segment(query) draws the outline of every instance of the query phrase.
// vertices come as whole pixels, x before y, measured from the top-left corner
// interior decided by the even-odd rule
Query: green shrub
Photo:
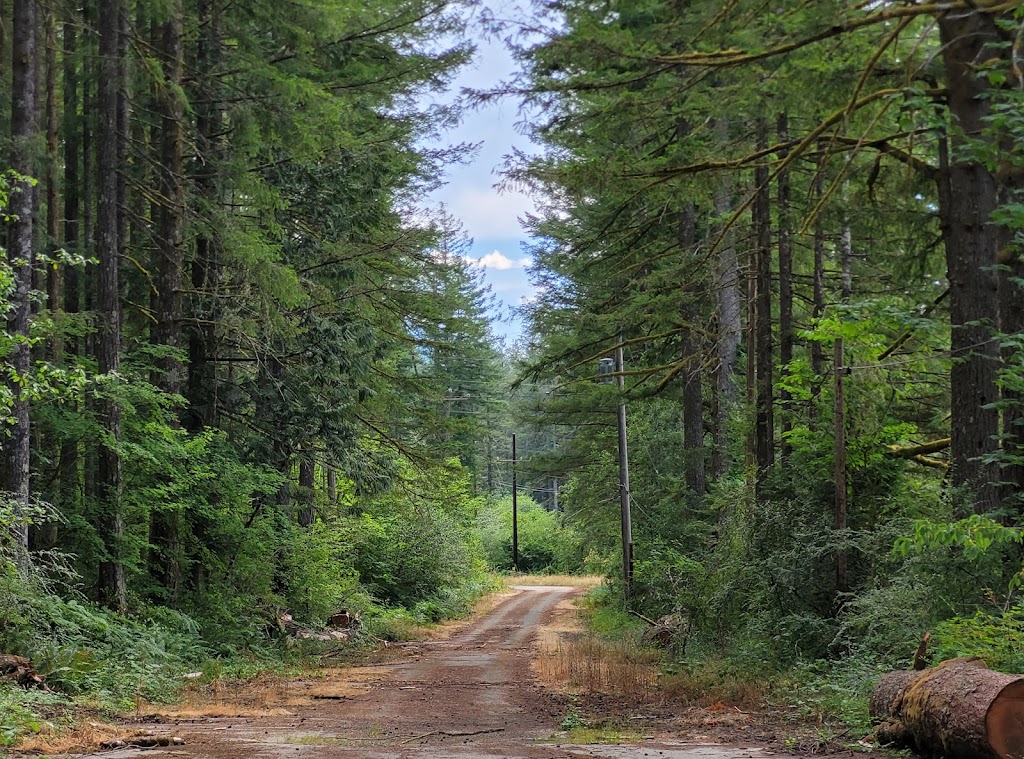
[[[939,623],[935,629],[932,641],[936,660],[940,661],[961,656],[977,656],[984,660],[989,667],[1000,671],[1018,673],[1024,672],[1024,608],[1016,606],[1003,611],[992,612],[983,610],[968,618],[957,616]]]
[[[529,573],[576,573],[582,568],[581,546],[579,537],[573,529],[564,524],[561,513],[549,511],[528,497],[520,496],[517,501],[518,527],[519,570]],[[512,528],[512,500],[509,496],[487,502],[476,519],[475,530],[489,565],[496,570],[510,570],[513,563]]]

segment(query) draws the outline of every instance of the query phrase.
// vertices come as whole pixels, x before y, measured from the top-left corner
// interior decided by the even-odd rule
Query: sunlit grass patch
[[[598,586],[604,581],[603,577],[587,575],[534,575],[528,574],[520,575],[512,574],[503,577],[504,585],[509,586],[554,586],[590,588]]]

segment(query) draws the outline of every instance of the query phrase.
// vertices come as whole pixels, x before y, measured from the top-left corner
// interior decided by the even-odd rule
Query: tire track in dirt
[[[384,677],[364,685],[363,695],[300,699],[289,716],[207,718],[200,721],[173,720],[136,726],[155,734],[181,736],[186,745],[162,748],[103,751],[102,756],[117,759],[142,756],[193,757],[200,759],[415,759],[492,759],[572,759],[582,757],[606,757],[674,759],[757,759],[759,751],[643,743],[631,746],[560,746],[536,742],[556,732],[565,706],[537,684],[530,672],[531,642],[542,624],[549,620],[558,604],[580,591],[576,587],[533,586],[516,588],[517,594],[500,603],[484,618],[467,626],[448,640],[425,643],[408,660],[379,668]],[[351,690],[351,682],[342,682],[346,670],[339,670],[334,685]],[[318,686],[330,688],[329,679]]]

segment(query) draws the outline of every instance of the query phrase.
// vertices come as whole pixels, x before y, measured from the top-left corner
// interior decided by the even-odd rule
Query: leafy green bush
[[[1024,608],[1016,606],[1002,611],[994,612],[982,610],[968,618],[958,616],[944,621],[936,626],[933,637],[935,657],[939,661],[960,656],[978,656],[991,668],[1007,672],[1019,673],[1024,672]]]
[[[564,523],[561,513],[549,511],[528,497],[520,496],[517,504],[518,522],[519,569],[524,572],[537,573],[574,573],[582,568],[580,540],[574,529]],[[512,507],[511,496],[488,501],[477,517],[475,530],[489,565],[496,570],[509,570],[512,566]]]
[[[353,565],[370,594],[387,605],[405,606],[422,618],[434,621],[456,613],[465,607],[465,590],[480,582],[486,570],[478,546],[468,530],[478,503],[470,493],[468,473],[453,459],[442,468],[422,470],[406,464],[399,468],[403,481],[388,491],[357,504],[361,512],[352,531]]]

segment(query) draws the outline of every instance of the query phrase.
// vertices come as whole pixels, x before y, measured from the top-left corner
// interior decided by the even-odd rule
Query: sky
[[[446,184],[431,196],[432,204],[443,203],[449,213],[462,223],[473,242],[469,256],[474,264],[484,269],[485,278],[498,302],[498,310],[492,323],[492,331],[510,345],[522,332],[522,322],[511,315],[511,310],[533,295],[534,290],[525,271],[530,262],[522,247],[527,237],[518,220],[533,209],[533,203],[525,194],[511,190],[499,191],[496,186],[501,181],[500,168],[506,155],[515,148],[531,150],[531,141],[516,130],[518,104],[512,98],[468,111],[459,126],[440,135],[443,144],[482,143],[474,158],[465,164],[448,167]],[[452,85],[449,97],[454,97],[464,88],[491,89],[510,76],[517,66],[501,41],[476,37],[477,51],[474,61],[465,67]],[[502,3],[498,1],[487,3],[498,16]]]

